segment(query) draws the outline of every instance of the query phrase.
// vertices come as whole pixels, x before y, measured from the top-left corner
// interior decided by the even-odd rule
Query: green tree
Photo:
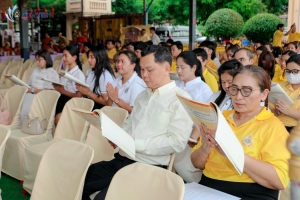
[[[205,24],[205,32],[209,35],[213,36],[217,36],[217,38],[221,37],[225,39],[226,38],[234,37],[238,36],[241,32],[244,23],[241,15],[235,11],[230,9],[224,8],[225,9],[220,9],[211,14],[207,20]]]
[[[265,42],[269,42],[272,38],[278,24],[283,22],[275,15],[267,13],[263,13],[265,14],[259,14],[251,18],[245,23],[242,31],[243,33],[248,39],[253,41],[257,40],[261,40]]]

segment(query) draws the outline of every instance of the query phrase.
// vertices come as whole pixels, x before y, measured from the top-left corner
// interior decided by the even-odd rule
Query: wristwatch
[[[34,94],[34,88],[31,88],[31,93]]]
[[[120,100],[118,99],[113,102],[116,104],[118,104]]]

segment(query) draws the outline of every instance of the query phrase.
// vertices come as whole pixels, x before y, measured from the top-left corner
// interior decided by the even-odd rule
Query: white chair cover
[[[31,200],[81,200],[84,181],[87,170],[92,160],[94,153],[92,148],[82,143],[75,141],[65,139],[61,139],[55,143],[50,146],[46,151],[40,163],[36,179],[31,197]]]
[[[2,171],[7,174],[19,180],[23,180],[23,174],[24,152],[26,147],[32,145],[37,144],[48,141],[48,140],[52,139],[52,130],[54,122],[54,117],[56,105],[58,99],[61,94],[56,91],[44,90],[36,94],[33,101],[28,115],[31,119],[37,117],[40,119],[48,119],[48,125],[45,133],[38,135],[31,135],[23,133],[20,128],[12,131],[10,137],[8,138],[6,147],[3,158],[3,162]]]
[[[8,79],[6,77],[3,83],[0,83],[0,89],[7,89],[15,85],[15,83]],[[12,67],[7,70],[5,74],[11,75],[15,75],[17,77],[19,72],[21,68],[18,66],[14,66],[16,67]]]
[[[6,142],[11,132],[10,128],[3,125],[0,125],[0,170],[2,167],[2,159],[5,147]],[[1,200],[1,187],[0,189],[0,200]],[[1,170],[0,172],[0,179],[1,177]]]
[[[184,183],[181,177],[165,169],[141,163],[134,163],[123,168],[116,173],[111,182],[105,200],[115,200],[119,199],[126,200],[154,200],[158,199],[169,200],[182,200],[184,195]]]
[[[73,108],[77,108],[89,111],[91,111],[94,105],[94,101],[86,98],[73,98],[68,101],[64,107],[61,117],[55,130],[54,139],[50,141],[30,146],[25,149],[24,162],[24,182],[23,187],[27,192],[31,193],[33,188],[34,183],[40,162],[45,151],[54,143],[58,141],[63,138],[78,141],[82,141],[87,129],[87,123],[81,117],[74,113],[71,109]]]
[[[7,91],[1,104],[1,106],[6,108],[9,110],[11,117],[12,121],[10,125],[7,126],[11,128],[11,130],[12,130],[21,128],[20,115],[20,111],[23,100],[26,93],[28,89],[27,88],[23,86],[16,85],[7,90]]]

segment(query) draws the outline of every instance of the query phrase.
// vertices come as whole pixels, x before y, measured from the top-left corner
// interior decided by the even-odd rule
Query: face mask
[[[300,74],[295,74],[289,73],[291,74],[285,74],[285,76],[287,79],[289,83],[294,84],[299,84],[300,82]]]

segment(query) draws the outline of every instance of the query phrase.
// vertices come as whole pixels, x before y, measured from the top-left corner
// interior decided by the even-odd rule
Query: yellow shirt
[[[87,64],[88,63],[88,59],[86,53],[83,53],[81,58],[81,62],[84,64]]]
[[[288,39],[288,43],[296,41],[300,41],[300,32],[293,32],[295,33],[290,33]]]
[[[284,33],[279,30],[278,30],[274,33],[273,40],[273,47],[282,47],[282,38],[284,35]]]
[[[224,111],[223,114],[242,146],[246,154],[258,160],[266,162],[273,165],[283,186],[285,187],[289,184],[288,167],[288,159],[290,158],[290,154],[286,147],[286,141],[289,135],[284,126],[275,116],[264,107],[258,115],[247,122],[237,127],[232,117],[236,110]],[[203,174],[208,177],[214,179],[233,182],[238,182],[251,183],[255,182],[249,175],[244,172],[240,176],[230,161],[222,156],[213,148],[207,160]],[[201,147],[201,140],[193,149],[192,152]],[[219,134],[223,134],[221,130]]]
[[[276,64],[275,67],[275,71],[274,76],[272,80],[274,82],[280,83],[281,82],[287,81],[285,77],[284,75],[283,77],[283,72],[284,72],[278,64]]]
[[[293,101],[295,103],[289,106],[294,110],[296,110],[300,112],[300,88],[294,90],[292,86],[289,82],[282,82],[280,83],[279,83],[282,88]],[[282,114],[278,116],[277,116],[280,121],[286,126],[296,126],[298,125],[298,121],[295,119],[286,115]],[[271,106],[274,107],[274,105],[272,104],[268,105],[271,107]]]
[[[177,61],[173,59],[172,61],[172,65],[170,71],[173,72],[177,72],[176,65],[177,67],[176,62]]]
[[[233,42],[234,46],[235,44],[239,45],[240,48],[242,46],[242,42],[239,40],[234,40]]]
[[[218,66],[216,64],[213,60],[209,60],[206,65],[213,69],[213,70],[217,71],[218,70]]]
[[[107,49],[108,58],[111,60],[113,60],[114,56],[117,52],[115,48],[109,51]]]
[[[217,92],[219,90],[219,86],[217,81],[214,76],[210,73],[208,69],[206,68],[203,72],[203,76],[207,85],[210,87],[213,93]]]
[[[256,53],[254,53],[253,60],[254,61],[253,64],[254,66],[258,66],[258,57]]]
[[[144,36],[139,35],[137,41],[148,42],[150,40],[150,36],[146,34],[142,35]]]

